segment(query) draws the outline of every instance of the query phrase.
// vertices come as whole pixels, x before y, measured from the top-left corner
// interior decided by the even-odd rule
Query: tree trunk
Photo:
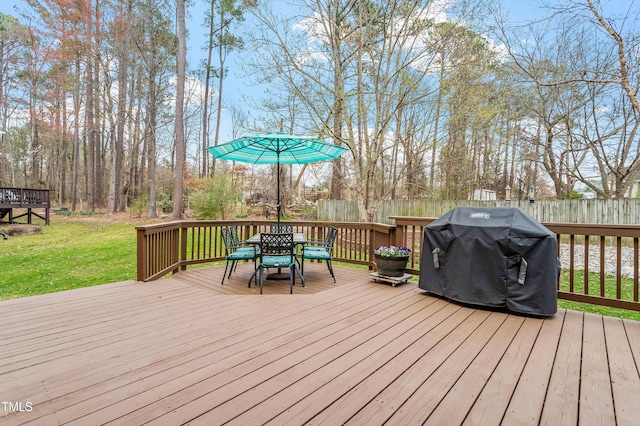
[[[122,171],[124,151],[124,133],[126,122],[126,112],[127,106],[126,102],[127,62],[125,58],[126,53],[120,57],[119,74],[118,105],[115,143],[112,153],[112,168],[110,178],[109,195],[108,214],[114,214],[118,212],[119,201],[121,193]]]
[[[66,200],[66,190],[67,178],[66,174],[68,141],[64,132],[60,131],[60,141],[59,143],[60,149],[59,180],[59,205],[63,206]],[[66,102],[62,102],[62,109],[58,111],[58,126],[55,128],[62,129],[67,129],[66,114]],[[67,97],[62,95],[61,98],[64,99]],[[62,123],[60,127],[60,122]]]
[[[93,134],[95,153],[94,157],[95,165],[94,167],[95,171],[94,177],[95,181],[95,207],[104,207],[104,162],[103,160],[104,156],[102,132],[99,130],[104,128],[104,119],[101,113],[100,94],[100,90],[94,89],[94,100],[93,104],[94,108],[93,120],[94,124],[94,130]],[[101,59],[101,55],[99,47],[101,44],[101,28],[99,19],[101,15],[100,4],[100,0],[95,0],[95,38],[95,51],[93,52],[92,59],[94,64],[93,69],[96,83],[100,81]]]
[[[339,54],[338,58],[335,62],[334,79],[335,90],[334,99],[333,124],[333,134],[334,144],[338,145],[342,145],[343,108],[344,87],[341,75],[342,71],[339,67]],[[330,199],[341,199],[342,195],[343,179],[341,158],[338,158],[333,161],[333,168],[331,177],[330,194]]]
[[[86,122],[85,120],[87,143],[86,178],[87,186],[86,192],[87,204],[87,210],[91,212],[95,210],[95,166],[95,156],[96,152],[95,148],[94,105],[94,87],[93,60],[92,53],[90,53],[89,58],[86,65],[87,69],[87,81]],[[91,45],[90,52],[94,51]]]
[[[78,188],[79,173],[80,151],[80,122],[79,124],[80,117],[80,61],[76,59],[75,64],[76,71],[75,73],[76,79],[75,83],[76,85],[73,96],[74,108],[74,130],[73,153],[72,176],[72,191],[71,210],[76,211]]]
[[[183,196],[184,174],[186,151],[184,125],[184,99],[186,64],[186,41],[185,18],[185,0],[177,0],[176,19],[178,31],[177,79],[176,102],[175,133],[175,141],[176,161],[174,174],[175,178],[174,196],[173,203],[173,220],[182,220],[184,207]]]
[[[126,125],[127,111],[127,92],[129,52],[130,37],[128,29],[123,29],[124,36],[121,44],[119,53],[118,78],[118,93],[115,146],[113,147],[112,158],[112,168],[110,178],[108,214],[115,214],[118,210],[121,195],[124,149],[124,134]],[[130,1],[127,5],[127,11],[125,16],[123,22],[129,22],[132,5]]]
[[[150,48],[148,65],[149,71],[147,86],[148,91],[148,100],[149,108],[147,118],[148,121],[145,130],[147,153],[149,192],[149,209],[148,214],[150,218],[157,218],[156,203],[157,199],[156,176],[156,132],[157,122],[156,75],[156,67],[157,55],[156,46],[152,39]]]
[[[205,90],[203,103],[202,146],[203,151],[202,166],[202,177],[209,176],[208,154],[205,150],[209,145],[209,114],[210,92],[212,58],[213,45],[214,25],[213,26],[215,11],[214,6],[215,2],[212,0],[210,1],[209,20],[209,35],[207,47],[207,58],[205,74]]]
[[[31,89],[30,98],[30,111],[32,111],[30,119],[31,141],[31,181],[32,186],[39,179],[40,173],[39,161],[40,149],[40,145],[38,128],[38,124],[34,116],[36,109],[36,101],[37,97],[36,93],[37,89],[34,84]]]
[[[220,21],[218,47],[219,70],[218,83],[218,93],[216,117],[216,126],[213,145],[217,146],[219,142],[220,127],[222,111],[222,104],[223,82],[225,75],[225,63],[226,59],[225,44],[223,40],[224,33],[224,19],[225,15],[223,6],[221,4],[220,9]],[[216,162],[215,158],[212,159],[211,170],[212,174],[215,173]]]

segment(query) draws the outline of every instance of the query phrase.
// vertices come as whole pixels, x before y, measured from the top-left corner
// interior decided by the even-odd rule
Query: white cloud
[[[327,62],[329,59],[325,53],[314,50],[312,48],[308,48],[306,51],[297,53],[295,57],[296,63],[301,66],[315,62]]]
[[[185,82],[185,107],[202,105],[204,101],[205,89],[204,83],[197,79],[189,77],[186,77]],[[175,106],[175,92],[174,92],[167,98],[167,102]],[[177,77],[173,76],[170,80],[171,87],[175,89],[177,86]],[[214,88],[210,87],[210,97],[214,97],[217,96],[217,92]]]
[[[325,30],[323,23],[323,16],[316,12],[313,16],[303,19],[292,26],[292,30],[300,31],[307,34],[311,43],[317,42],[323,44],[329,44],[329,38]]]

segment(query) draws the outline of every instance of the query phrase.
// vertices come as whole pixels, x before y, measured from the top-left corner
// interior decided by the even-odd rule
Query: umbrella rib
[[[271,141],[264,138],[257,141],[253,142],[248,145],[238,147],[231,152],[241,151],[244,147],[245,148],[249,146],[253,147],[257,146],[261,148],[258,155],[253,162],[253,164],[258,164],[260,160],[265,154],[268,151],[276,152],[276,154],[280,155],[272,147],[273,145]]]

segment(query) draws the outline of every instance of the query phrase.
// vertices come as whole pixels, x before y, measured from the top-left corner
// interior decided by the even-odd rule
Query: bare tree
[[[18,107],[22,101],[20,93],[20,75],[26,71],[25,65],[30,39],[28,29],[14,17],[0,13],[0,185],[15,185],[15,166],[19,162],[13,161],[15,151],[13,147],[12,135],[9,134],[10,122],[10,118],[15,116]]]
[[[112,149],[112,162],[109,186],[109,196],[107,210],[107,214],[114,214],[118,212],[120,202],[122,187],[125,127],[127,126],[127,90],[129,78],[129,60],[131,45],[131,36],[130,27],[133,17],[133,3],[129,0],[121,7],[116,35],[116,48],[118,63],[118,77],[117,110],[115,139]]]
[[[383,174],[386,164],[394,158],[404,160],[395,170],[398,174],[405,174],[407,153],[399,152],[394,146],[394,134],[401,128],[404,118],[400,111],[409,111],[412,105],[420,105],[430,93],[427,87],[427,75],[424,71],[429,65],[429,48],[420,36],[430,24],[426,3],[344,1],[319,0],[306,3],[306,18],[298,19],[297,24],[282,22],[262,7],[254,13],[264,31],[255,34],[258,45],[254,68],[269,78],[270,84],[286,88],[288,93],[293,93],[304,106],[304,114],[300,114],[298,125],[312,129],[317,133],[330,135],[336,143],[344,143],[350,148],[351,154],[348,178],[355,182],[353,193],[358,202],[361,217],[365,220],[372,215],[381,199],[390,196],[404,180]],[[414,115],[413,125],[421,128],[420,116]],[[384,178],[394,185],[380,185]],[[334,167],[334,172],[342,174],[341,170]],[[313,49],[308,48],[311,38]]]
[[[173,217],[176,221],[182,219],[184,214],[184,202],[183,197],[184,179],[186,155],[186,149],[184,123],[184,103],[186,68],[186,53],[185,4],[186,0],[177,0],[176,7],[176,20],[178,31],[177,77],[176,102],[175,125],[175,146],[176,160],[174,172],[175,182],[173,200]]]
[[[96,162],[97,125],[95,112],[96,108],[95,104],[98,99],[97,94],[99,85],[99,81],[96,77],[98,71],[94,69],[95,63],[95,52],[97,48],[95,41],[96,25],[93,11],[89,10],[87,15],[88,19],[88,27],[89,37],[87,41],[86,74],[86,105],[85,112],[86,144],[87,148],[86,163],[86,184],[87,206],[87,211],[94,211],[96,206],[95,199],[96,191],[96,174],[95,170]]]
[[[508,33],[506,26],[502,27],[501,40],[507,44],[525,85],[534,85],[537,101],[530,115],[541,121],[542,137],[539,142],[542,149],[542,163],[555,184],[557,196],[569,197],[576,182],[580,181],[602,197],[613,197],[626,192],[640,170],[640,156],[636,141],[637,118],[640,111],[637,93],[639,88],[638,56],[634,48],[636,31],[633,25],[639,11],[630,6],[622,17],[606,10],[598,0],[565,1],[549,7],[550,19],[531,24],[516,33]],[[526,40],[526,43],[516,44],[517,40]]]

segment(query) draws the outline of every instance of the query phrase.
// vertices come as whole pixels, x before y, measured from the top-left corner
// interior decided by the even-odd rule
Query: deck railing
[[[240,238],[246,239],[258,232],[266,232],[273,221],[264,220],[237,220],[227,221],[185,220],[137,227],[137,247],[138,267],[137,276],[139,281],[148,281],[156,279],[168,273],[184,270],[188,265],[225,260],[225,252],[220,233],[221,228],[231,225],[237,226]],[[363,265],[370,265],[370,254],[374,246],[391,245],[395,238],[396,226],[371,223],[338,223],[303,221],[286,221],[294,226],[294,232],[305,233],[309,239],[324,239],[329,226],[334,226],[339,228],[333,253],[334,261]]]
[[[548,228],[557,235],[563,273],[569,276],[560,281],[568,283],[558,287],[558,297],[563,299],[640,311],[639,292],[639,253],[640,225],[605,225],[544,223]],[[186,269],[188,265],[225,260],[225,252],[220,233],[222,226],[237,225],[241,239],[245,239],[258,232],[266,232],[273,220],[246,220],[212,221],[187,220],[137,227],[138,281],[155,280],[166,274]],[[311,239],[323,239],[329,226],[336,226],[338,230],[333,254],[334,261],[373,267],[372,251],[375,247],[394,245],[412,248],[407,271],[419,275],[423,229],[435,218],[393,217],[397,225],[352,222],[286,221],[294,226],[294,232],[303,232]],[[595,251],[598,257],[595,262],[591,259]]]
[[[47,207],[50,205],[49,190],[45,189],[31,189],[8,187],[0,187],[0,206],[3,207],[26,208],[31,207]]]
[[[32,189],[9,187],[0,187],[0,222],[13,223],[18,223],[16,219],[26,217],[27,223],[31,225],[34,216],[43,220],[48,225],[50,221],[49,211],[50,207],[50,191],[47,189]],[[13,209],[26,209],[26,212],[20,212],[16,215]],[[33,209],[44,209],[44,214],[38,214]],[[6,215],[9,218],[5,219]]]

